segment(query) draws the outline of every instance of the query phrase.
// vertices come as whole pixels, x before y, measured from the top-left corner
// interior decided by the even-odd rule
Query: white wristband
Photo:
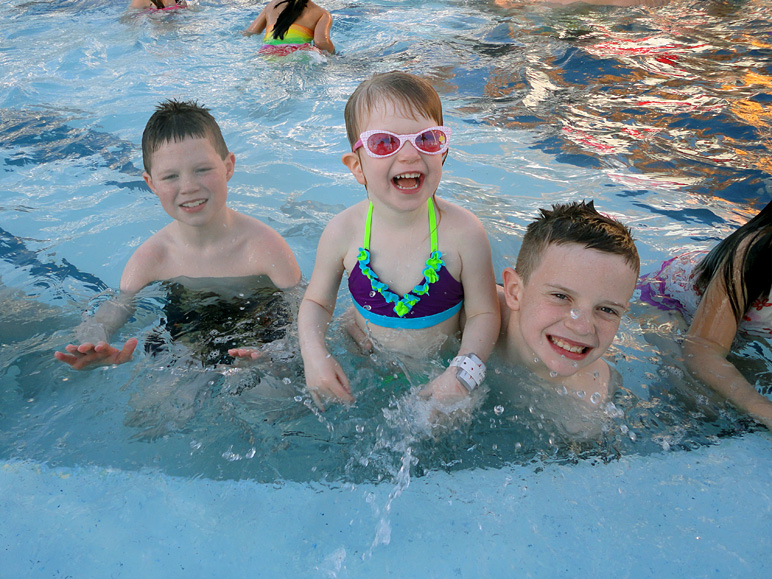
[[[472,354],[460,355],[455,357],[449,365],[454,366],[458,368],[457,373],[458,380],[470,391],[478,387],[484,381],[486,370],[486,366],[476,354]]]

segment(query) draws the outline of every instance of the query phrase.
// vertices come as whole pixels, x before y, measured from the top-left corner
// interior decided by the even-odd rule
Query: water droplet
[[[563,384],[555,389],[558,395],[563,396],[567,394],[568,393],[567,389]]]
[[[503,406],[499,405],[497,405],[494,409],[495,414],[498,416],[500,416],[504,411],[505,410]]]
[[[590,400],[593,404],[598,404],[601,398],[601,395],[597,392],[596,392],[591,395]]]
[[[596,371],[594,372],[593,373],[593,378],[595,379],[599,379],[599,373],[600,372]]]
[[[586,395],[585,391],[581,390],[580,390],[576,392],[576,394],[578,398],[583,399],[587,396]]]
[[[359,424],[355,426],[357,433],[363,433],[364,431],[364,425]]]
[[[550,377],[554,378],[558,376],[558,373],[555,371],[550,371],[549,376],[550,374]]]
[[[624,424],[623,423],[620,427],[620,431],[624,434],[626,434],[629,430],[628,426]]]
[[[364,309],[369,310],[367,311],[371,310],[371,306],[369,304],[364,306]]]
[[[536,363],[540,363],[538,362],[540,361],[538,357],[534,356],[533,360],[535,364]]]
[[[492,450],[496,450],[498,449],[498,445],[497,444],[493,444],[492,446]]]
[[[376,292],[375,291],[371,291],[369,294],[369,297],[374,298],[376,296]]]
[[[514,446],[516,450],[520,450],[522,448],[522,444],[520,442],[516,442]]]
[[[579,311],[575,309],[571,309],[570,312],[570,314],[571,318],[575,320],[579,318],[580,313]]]
[[[294,397],[294,401],[299,403],[302,402],[303,402],[303,397],[299,395]]]

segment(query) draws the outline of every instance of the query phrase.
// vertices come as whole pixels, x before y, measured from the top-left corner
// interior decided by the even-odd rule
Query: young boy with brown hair
[[[300,269],[289,246],[279,233],[261,221],[237,212],[227,206],[228,182],[234,173],[235,157],[228,149],[217,123],[208,110],[194,102],[170,100],[160,103],[143,131],[142,145],[145,181],[173,221],[145,241],[133,254],[126,265],[120,281],[120,294],[117,299],[104,302],[93,316],[87,319],[76,330],[79,343],[66,346],[66,352],[56,352],[55,357],[76,369],[98,364],[121,364],[130,359],[138,341],[132,337],[120,348],[110,346],[109,339],[128,319],[133,311],[132,300],[137,292],[154,281],[175,280],[184,285],[198,285],[201,280],[217,280],[216,286],[221,292],[232,293],[255,276],[265,276],[279,289],[295,287],[300,282]]]
[[[597,392],[593,402],[606,400],[615,389],[610,367],[602,358],[614,340],[622,317],[627,310],[638,278],[640,263],[638,253],[629,229],[617,221],[598,212],[591,201],[554,205],[552,210],[541,209],[541,216],[527,227],[515,269],[508,267],[503,272],[503,287],[498,287],[502,321],[497,351],[506,363],[525,367],[542,379],[565,387],[568,392],[585,393],[588,400]]]

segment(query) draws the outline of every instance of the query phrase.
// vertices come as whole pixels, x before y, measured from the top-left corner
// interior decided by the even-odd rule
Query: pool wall
[[[5,462],[1,468],[0,535],[4,548],[3,577],[429,577],[676,577],[769,577],[770,568],[772,505],[768,482],[772,476],[772,462],[758,458],[772,456],[772,440],[767,433],[756,433],[692,451],[628,457],[606,464],[585,461],[572,465],[544,464],[452,473],[435,472],[412,481],[397,497],[393,485],[317,485],[175,478],[156,472],[128,472],[98,468],[49,468],[42,464],[19,461]]]

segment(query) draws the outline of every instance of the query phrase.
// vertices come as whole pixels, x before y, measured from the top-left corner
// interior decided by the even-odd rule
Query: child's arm
[[[109,338],[115,332],[127,321],[133,310],[131,303],[132,296],[121,295],[117,298],[102,303],[93,316],[87,319],[75,330],[77,344],[69,344],[65,347],[66,353],[60,352],[54,352],[55,358],[70,365],[74,369],[78,370],[95,365],[104,365],[121,364],[130,360],[137,345],[137,338],[129,338],[120,349],[109,345]]]
[[[683,346],[687,366],[697,377],[740,409],[746,412],[772,430],[772,402],[758,392],[727,358],[737,331],[737,324],[727,294],[721,281],[715,280],[709,286],[698,307]]]
[[[245,35],[257,34],[262,33],[265,29],[267,24],[266,11],[270,7],[272,3],[269,3],[260,13],[255,19],[243,33]]]
[[[335,48],[330,38],[330,32],[332,24],[332,17],[326,10],[317,22],[314,31],[314,45],[320,49],[329,52],[330,54],[334,54]]]
[[[154,279],[152,266],[158,255],[149,248],[153,246],[147,242],[133,254],[125,268],[121,279],[119,296],[101,304],[93,316],[83,321],[75,330],[77,344],[70,344],[65,347],[65,352],[54,352],[55,358],[69,365],[74,369],[80,370],[91,366],[121,364],[130,360],[137,345],[137,338],[130,338],[119,349],[110,345],[108,340],[123,326],[133,313],[133,300],[136,293]]]
[[[318,245],[316,261],[312,276],[299,309],[298,320],[299,339],[304,365],[307,386],[315,402],[320,408],[324,409],[322,397],[335,399],[348,403],[353,402],[350,385],[346,376],[338,362],[330,355],[325,343],[326,333],[334,312],[337,295],[344,269],[343,260],[346,245],[341,242],[339,215],[326,227]]]
[[[472,217],[473,222],[463,229],[463,243],[459,244],[462,262],[461,281],[464,288],[464,303],[465,321],[458,355],[476,354],[484,363],[488,359],[498,338],[500,326],[500,312],[490,247],[484,228],[476,217]],[[458,369],[454,366],[449,368],[431,383],[424,392],[440,400],[448,400],[467,395],[469,391],[456,377]]]
[[[263,225],[264,234],[259,238],[260,242],[255,249],[255,260],[267,261],[268,276],[279,289],[288,289],[296,287],[301,281],[301,271],[296,259],[289,245],[281,235],[270,227]]]

